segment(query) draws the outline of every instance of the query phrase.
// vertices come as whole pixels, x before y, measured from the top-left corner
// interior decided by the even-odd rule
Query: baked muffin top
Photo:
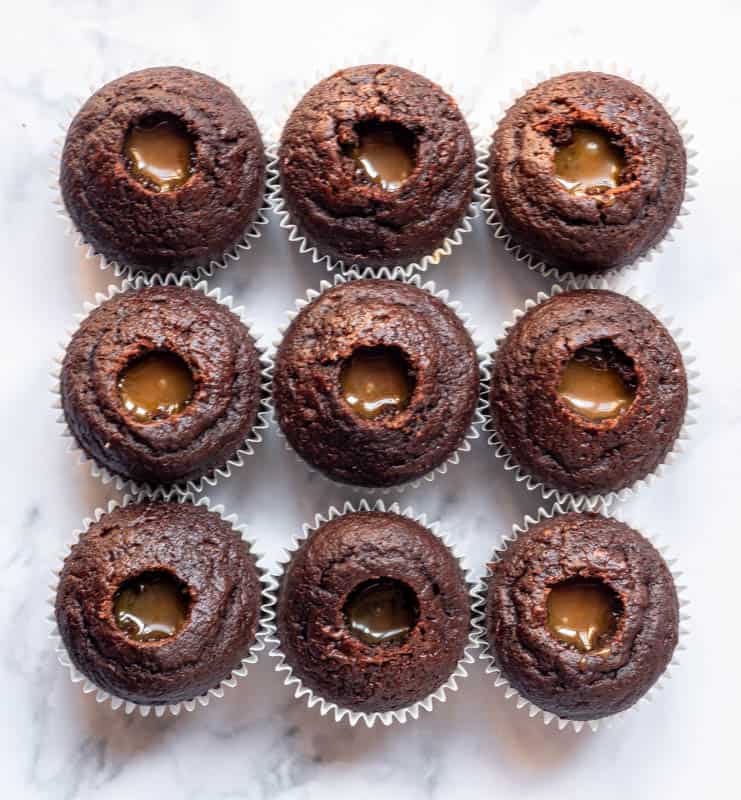
[[[479,393],[479,368],[474,344],[462,322],[445,303],[421,288],[398,281],[356,280],[335,285],[302,309],[290,325],[276,354],[273,384],[273,398],[277,419],[287,439],[302,458],[334,480],[364,486],[393,486],[420,478],[447,460],[463,441],[474,417]]]
[[[485,622],[487,638],[494,660],[512,686],[538,707],[566,719],[592,720],[628,709],[644,695],[667,668],[678,640],[679,618],[677,593],[670,571],[658,551],[643,536],[620,521],[596,514],[571,512],[541,521],[517,538],[490,567],[492,574],[487,583]]]
[[[668,331],[653,314],[634,300],[607,290],[585,289],[560,293],[529,310],[510,330],[493,356],[490,402],[492,426],[518,465],[547,486],[566,492],[598,494],[621,490],[652,472],[671,450],[683,424],[688,400],[687,379],[680,351]]]
[[[299,229],[324,253],[340,259],[348,266],[405,265],[435,251],[460,222],[473,198],[475,154],[471,133],[454,100],[438,86],[417,73],[395,66],[374,64],[341,70],[313,87],[294,109],[283,131],[279,151],[280,180],[286,207]]]
[[[439,538],[415,521],[393,512],[354,512],[331,520],[313,532],[293,555],[282,578],[277,605],[277,627],[282,651],[296,675],[322,698],[356,711],[377,712],[396,710],[421,700],[446,682],[463,656],[469,633],[470,617],[469,600],[465,579],[455,558]]]
[[[141,704],[163,704],[192,699],[219,685],[247,657],[258,632],[261,602],[261,580],[248,544],[217,514],[201,506],[155,501],[128,504],[104,515],[82,535],[65,560],[58,586],[55,611],[59,632],[73,665],[98,687],[125,700]]]
[[[492,201],[505,228],[525,249],[551,266],[576,273],[601,273],[633,262],[661,240],[677,218],[684,196],[688,162],[681,134],[663,105],[643,89],[621,77],[595,72],[573,72],[540,83],[516,101],[498,125],[490,151],[489,173]]]
[[[235,313],[200,291],[184,286],[150,286],[114,295],[86,316],[68,344],[61,371],[61,402],[68,427],[85,453],[114,474],[140,482],[169,484],[201,477],[224,465],[243,446],[256,422],[262,394],[260,354],[251,335]]]
[[[263,201],[266,160],[262,140],[252,115],[231,89],[205,74],[178,67],[155,67],[127,74],[103,86],[86,101],[69,127],[61,159],[60,178],[62,197],[69,215],[87,243],[111,261],[154,274],[206,266],[213,260],[221,260],[243,237]]]

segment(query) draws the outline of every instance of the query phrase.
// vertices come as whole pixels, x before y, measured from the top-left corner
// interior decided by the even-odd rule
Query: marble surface
[[[741,429],[737,297],[740,288],[736,129],[741,121],[741,91],[731,69],[741,17],[738,3],[554,2],[326,2],[266,4],[183,1],[167,4],[29,0],[4,7],[4,44],[0,51],[0,136],[1,234],[5,258],[0,308],[4,389],[0,395],[2,446],[0,668],[4,697],[0,744],[4,798],[304,798],[365,797],[446,798],[457,792],[532,798],[730,796],[734,714],[739,708],[738,560],[741,553],[734,510]],[[277,115],[296,82],[328,64],[412,58],[457,86],[486,125],[510,90],[542,68],[572,60],[601,58],[649,75],[669,91],[696,133],[700,184],[686,227],[656,260],[619,284],[639,286],[681,322],[698,356],[704,392],[700,420],[685,457],[657,485],[627,503],[633,518],[668,542],[682,562],[692,604],[692,632],[680,667],[656,700],[611,730],[577,735],[545,727],[508,704],[477,664],[449,703],[405,727],[367,730],[335,724],[293,700],[265,657],[226,701],[178,719],[130,719],[84,697],[54,660],[44,622],[50,570],[80,519],[112,495],[67,453],[51,412],[48,374],[55,349],[82,303],[113,280],[73,246],[49,206],[53,141],[68,110],[101,74],[114,74],[132,64],[202,60],[236,76],[269,114]],[[539,500],[511,481],[481,439],[461,465],[429,486],[406,493],[403,500],[444,523],[478,575],[495,542]],[[211,494],[246,521],[272,563],[304,519],[353,494],[307,474],[271,432],[253,463]],[[490,345],[511,309],[548,284],[515,264],[491,239],[480,221],[461,249],[428,275],[462,301]],[[325,277],[271,228],[251,253],[216,281],[242,303],[270,339],[296,297]]]

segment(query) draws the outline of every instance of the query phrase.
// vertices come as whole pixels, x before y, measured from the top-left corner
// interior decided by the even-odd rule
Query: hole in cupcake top
[[[154,114],[142,119],[128,131],[124,144],[124,151],[127,167],[137,180],[149,189],[158,192],[169,192],[179,188],[187,182],[192,174],[194,150],[193,141],[184,124],[174,116],[165,114]]]
[[[192,398],[194,387],[193,375],[185,362],[176,354],[165,351],[152,351],[128,365],[119,376],[118,387],[121,400],[126,410],[141,422],[147,422],[174,414],[183,410]]]
[[[381,578],[363,582],[351,592],[343,608],[345,621],[353,636],[368,644],[397,644],[404,641],[419,619],[419,605],[416,594],[409,586],[398,580],[387,578]]]
[[[152,571],[143,573],[124,582],[114,597],[113,609],[116,625],[127,637],[136,641],[148,642],[170,637],[176,634],[183,626],[188,617],[190,605],[190,597],[187,587],[173,575],[165,571]]]
[[[573,411],[588,420],[597,422],[618,417],[629,408],[636,396],[637,380],[632,360],[621,351],[609,340],[602,340],[578,350],[564,368],[557,391],[560,398]]]
[[[415,166],[415,139],[412,133],[398,123],[371,121],[360,122],[354,128],[358,143],[349,150],[350,156],[355,160],[359,172],[386,191],[396,192],[413,171]]]
[[[548,626],[550,631],[558,640],[570,645],[582,652],[593,653],[605,647],[615,632],[622,612],[622,605],[618,596],[607,584],[598,579],[575,577],[556,584],[549,590],[547,602]]]
[[[593,194],[617,187],[621,181],[621,174],[626,165],[625,155],[621,149],[613,144],[607,134],[595,128],[583,127],[574,127],[570,132],[569,140],[556,148],[554,160],[556,178],[563,188],[575,195]]]
[[[382,414],[389,414],[397,412],[407,407],[414,387],[414,382],[405,358],[401,350],[395,347],[378,346],[357,348],[343,365],[340,374],[340,382],[344,398],[356,415],[368,419],[373,419]]]

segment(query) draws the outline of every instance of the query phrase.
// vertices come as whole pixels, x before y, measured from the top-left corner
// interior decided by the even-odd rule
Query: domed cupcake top
[[[256,422],[262,394],[260,354],[251,335],[236,314],[201,291],[182,286],[150,286],[117,294],[92,311],[72,337],[65,354],[60,383],[62,408],[69,428],[83,450],[112,473],[134,481],[167,484],[198,478],[222,466],[241,448]]]
[[[622,490],[652,472],[671,450],[683,424],[688,400],[687,379],[680,351],[668,331],[652,313],[632,299],[609,291],[585,289],[563,292],[530,309],[511,329],[493,356],[490,402],[492,426],[516,463],[548,487],[581,494],[598,494]]]
[[[278,422],[291,445],[306,461],[336,481],[366,486],[393,486],[420,478],[446,461],[461,443],[472,423],[478,399],[479,371],[475,347],[461,320],[446,304],[422,288],[396,281],[358,280],[342,283],[324,292],[298,314],[284,336],[276,354],[273,384],[273,398]]]
[[[464,216],[474,193],[475,151],[470,131],[456,104],[439,86],[411,71],[393,65],[364,65],[341,70],[313,87],[294,109],[283,131],[279,151],[280,181],[287,208],[298,227],[322,251],[342,260],[348,266],[405,265],[436,250]]]
[[[490,190],[499,218],[516,242],[551,266],[576,273],[599,273],[631,263],[660,241],[674,222],[683,201],[687,171],[687,160],[682,137],[670,115],[657,100],[637,85],[617,76],[594,72],[572,72],[540,83],[516,101],[496,128],[490,154]]]
[[[132,268],[159,274],[202,266],[219,259],[241,240],[263,201],[266,159],[260,133],[250,112],[230,89],[208,75],[178,67],[154,67],[125,75],[103,86],[88,99],[70,125],[63,150],[60,171],[60,185],[66,209],[86,242],[108,259]]]
[[[400,709],[424,698],[446,682],[463,656],[469,633],[470,613],[466,582],[457,561],[440,539],[414,520],[391,512],[353,512],[331,520],[312,533],[292,557],[282,577],[277,606],[277,626],[281,649],[296,676],[320,697],[355,711],[378,712]]]
[[[259,573],[247,543],[217,514],[189,503],[144,502],[118,507],[90,526],[66,557],[58,586],[55,610],[60,635],[74,666],[100,688],[120,698],[139,704],[163,704],[192,699],[219,685],[248,655],[258,630],[262,593]]]
[[[492,574],[487,582],[485,614],[486,635],[493,659],[511,685],[536,706],[566,719],[591,720],[618,713],[632,706],[647,692],[668,666],[678,640],[679,614],[676,589],[669,568],[652,544],[624,523],[600,515],[571,512],[540,521],[516,539],[491,566]]]

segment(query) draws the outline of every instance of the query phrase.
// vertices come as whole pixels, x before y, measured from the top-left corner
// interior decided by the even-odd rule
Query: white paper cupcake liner
[[[499,667],[489,645],[486,628],[486,609],[488,582],[492,575],[491,567],[487,565],[485,577],[479,582],[474,591],[474,638],[480,648],[478,657],[486,663],[485,673],[494,676],[494,686],[502,689],[507,700],[513,699],[517,708],[525,710],[531,718],[541,715],[542,722],[547,726],[554,722],[559,731],[570,727],[577,733],[586,728],[594,732],[602,728],[609,728],[626,716],[653,700],[679,663],[679,654],[686,649],[686,639],[689,633],[687,624],[691,617],[688,613],[687,587],[678,582],[683,573],[676,569],[676,558],[672,557],[667,546],[624,513],[622,509],[610,509],[602,504],[598,510],[603,516],[617,519],[637,531],[655,547],[664,560],[673,577],[679,604],[679,630],[678,641],[671,660],[662,674],[648,691],[632,707],[616,714],[588,721],[565,719],[543,709],[530,701],[511,685]],[[490,563],[498,562],[511,544],[521,535],[540,522],[571,511],[587,511],[584,507],[571,501],[563,504],[557,503],[547,510],[541,506],[534,516],[526,515],[523,521],[512,526],[512,530],[494,550]]]
[[[700,373],[691,367],[696,361],[689,341],[683,338],[683,330],[674,323],[674,319],[663,315],[661,306],[652,305],[650,298],[642,295],[632,287],[624,294],[650,311],[669,332],[680,351],[686,373],[688,389],[687,407],[681,429],[670,451],[653,471],[630,486],[616,491],[590,494],[560,491],[543,483],[518,464],[513,455],[500,439],[495,429],[489,408],[483,428],[489,435],[488,442],[494,449],[496,458],[502,461],[505,471],[512,473],[516,481],[525,485],[528,490],[540,492],[544,500],[553,500],[561,504],[573,502],[585,508],[593,509],[601,504],[609,505],[616,501],[624,501],[665,474],[667,468],[677,460],[684,451],[686,443],[690,438],[691,429],[696,423],[696,414],[699,408],[698,398],[701,392],[698,382]],[[494,351],[489,357],[485,365],[487,375],[482,385],[482,394],[488,398],[496,353],[512,327],[531,309],[554,296],[563,292],[579,288],[611,290],[607,280],[594,278],[585,283],[561,285],[554,284],[549,293],[539,292],[535,299],[527,299],[522,307],[514,310],[510,321],[505,323],[503,332],[496,341]]]
[[[54,139],[53,164],[50,169],[52,180],[50,187],[53,194],[52,202],[57,215],[65,221],[67,235],[73,238],[75,246],[83,248],[86,259],[98,262],[99,269],[112,271],[115,277],[131,280],[142,277],[150,281],[156,276],[165,277],[189,277],[195,280],[210,278],[218,271],[224,270],[233,262],[239,260],[241,255],[252,249],[254,241],[263,235],[263,229],[270,221],[267,212],[271,211],[270,190],[267,183],[269,156],[266,119],[262,110],[244,91],[238,82],[232,82],[230,76],[190,58],[180,59],[163,58],[153,62],[130,64],[112,72],[106,71],[95,84],[91,84],[85,97],[77,97],[73,106],[67,109],[64,119],[58,123],[62,135]],[[90,96],[110,81],[134,71],[165,65],[175,65],[200,72],[216,79],[231,89],[252,114],[261,136],[266,158],[265,182],[262,202],[239,240],[223,253],[221,257],[196,267],[173,270],[165,274],[154,273],[109,259],[92,246],[74,224],[63,201],[59,179],[59,174],[63,148],[68,129],[73,119]]]
[[[63,668],[67,669],[72,683],[81,685],[83,694],[94,694],[97,703],[109,704],[112,710],[120,709],[126,714],[139,713],[143,718],[151,715],[161,717],[166,714],[177,716],[183,711],[191,712],[198,707],[207,707],[213,698],[222,698],[227,690],[235,687],[239,680],[247,676],[249,667],[257,662],[260,652],[265,649],[265,639],[271,629],[271,622],[275,614],[270,606],[276,584],[265,567],[259,564],[263,557],[255,551],[254,542],[247,536],[247,528],[239,522],[235,514],[226,515],[222,505],[213,506],[208,496],[196,498],[191,495],[174,497],[160,489],[153,492],[143,492],[135,496],[126,494],[121,502],[110,500],[106,508],[97,508],[92,517],[84,520],[81,528],[74,532],[72,541],[60,555],[58,565],[53,571],[54,581],[49,585],[50,593],[48,601],[51,610],[47,618],[52,629],[49,635],[53,642],[57,659]],[[262,586],[259,624],[255,639],[247,654],[229,676],[203,694],[186,701],[160,704],[139,704],[121,698],[99,687],[75,667],[63,642],[57,626],[55,608],[58,584],[65,560],[72,548],[91,525],[118,507],[149,499],[180,503],[190,502],[197,506],[204,506],[211,512],[217,514],[237,532],[247,544],[254,558]]]
[[[301,255],[307,255],[314,264],[324,263],[326,270],[346,274],[356,272],[367,272],[371,277],[388,278],[400,271],[406,278],[417,272],[425,272],[431,266],[436,265],[456,247],[462,244],[464,236],[472,231],[472,222],[478,214],[479,184],[476,180],[472,199],[457,226],[432,253],[427,254],[413,262],[394,266],[376,267],[361,267],[323,253],[321,246],[314,243],[304,234],[287,209],[281,186],[278,154],[280,138],[284,126],[297,104],[312,87],[341,69],[363,64],[378,63],[378,59],[360,57],[356,55],[343,64],[333,63],[316,70],[313,78],[302,82],[297,86],[284,106],[280,122],[271,126],[271,145],[268,149],[269,156],[268,173],[268,194],[273,210],[279,219],[279,226],[287,232],[288,240],[296,245]],[[471,122],[470,104],[459,101],[457,92],[423,66],[406,60],[384,59],[383,63],[394,64],[423,75],[441,87],[456,103],[470,130],[477,152],[479,135],[477,124]]]
[[[397,710],[384,712],[363,712],[340,706],[323,698],[306,685],[295,675],[282,650],[275,623],[271,625],[264,644],[271,646],[269,655],[280,660],[275,668],[277,672],[286,674],[282,683],[292,689],[296,700],[304,698],[309,709],[319,705],[319,713],[323,716],[330,714],[338,724],[345,718],[353,728],[361,720],[369,729],[377,724],[388,726],[394,723],[404,724],[410,719],[418,719],[421,711],[432,712],[435,701],[440,704],[446,702],[448,693],[458,691],[458,680],[468,676],[466,666],[475,662],[473,652],[478,646],[472,621],[470,634],[462,656],[450,676],[438,689],[421,700]],[[304,523],[301,535],[293,537],[291,547],[286,549],[286,559],[278,564],[279,571],[273,589],[267,592],[269,599],[267,606],[274,620],[280,581],[287,566],[296,552],[311,534],[330,521],[350,513],[374,511],[395,513],[413,520],[429,530],[442,541],[457,561],[463,574],[471,601],[476,599],[469,569],[464,566],[464,557],[459,554],[447,535],[440,532],[438,521],[429,525],[425,514],[416,514],[410,506],[402,510],[397,502],[387,506],[380,498],[373,501],[362,499],[355,505],[347,500],[341,510],[332,505],[325,514],[316,514],[313,523]]]
[[[424,482],[432,482],[438,474],[445,475],[450,466],[458,464],[462,455],[471,450],[471,442],[479,438],[481,430],[487,418],[488,394],[481,392],[470,427],[458,446],[445,461],[421,477],[394,486],[384,487],[367,487],[334,480],[304,460],[290,445],[278,422],[272,399],[272,371],[277,351],[290,325],[303,308],[310,304],[325,292],[335,286],[355,280],[379,277],[372,269],[366,269],[345,274],[335,273],[331,281],[322,279],[319,290],[308,289],[305,297],[296,299],[294,309],[287,312],[289,322],[279,327],[278,336],[272,346],[269,359],[271,363],[268,401],[277,434],[284,442],[285,449],[294,454],[297,461],[302,464],[312,473],[316,473],[333,484],[366,494],[378,494],[385,495],[395,492],[400,493],[409,488],[417,488]],[[397,268],[388,279],[396,280],[423,289],[446,304],[458,317],[471,337],[476,349],[480,378],[483,384],[490,378],[486,364],[489,358],[482,341],[476,334],[476,328],[471,322],[471,315],[461,311],[462,305],[459,301],[449,301],[449,290],[438,290],[433,280],[423,283],[421,274],[406,276]]]
[[[69,450],[77,454],[79,463],[88,463],[91,474],[106,484],[112,483],[118,491],[136,494],[160,488],[168,495],[172,495],[201,492],[206,485],[214,487],[221,478],[229,478],[234,470],[244,466],[248,457],[254,454],[256,447],[263,439],[263,433],[270,425],[269,395],[271,384],[272,363],[267,353],[267,348],[259,343],[262,338],[246,315],[242,306],[235,307],[231,296],[223,297],[219,288],[210,289],[205,281],[198,281],[188,276],[176,276],[171,274],[166,276],[141,276],[125,280],[121,286],[110,285],[106,293],[96,293],[94,301],[85,303],[83,307],[84,313],[76,315],[77,327],[68,331],[66,341],[62,342],[51,374],[52,380],[51,392],[54,396],[53,407],[62,430],[61,435],[69,441]],[[61,389],[61,372],[66,351],[72,337],[84,319],[93,311],[105,302],[117,295],[151,286],[168,286],[187,286],[206,295],[227,308],[237,316],[250,333],[260,357],[261,371],[261,398],[255,422],[244,442],[236,452],[229,457],[225,464],[196,479],[182,480],[163,486],[137,481],[112,472],[82,449],[68,426],[62,406]]]
[[[509,234],[497,212],[490,188],[489,173],[489,159],[493,136],[489,134],[480,138],[477,144],[477,189],[481,199],[480,208],[485,221],[493,230],[495,238],[502,242],[505,252],[510,253],[515,261],[546,278],[563,283],[570,282],[576,285],[585,285],[591,279],[602,279],[610,282],[650,261],[662,251],[664,243],[673,240],[675,233],[683,227],[682,218],[690,214],[690,203],[694,201],[693,191],[698,184],[695,177],[698,171],[696,164],[697,151],[689,147],[694,137],[687,129],[687,121],[680,116],[678,107],[670,105],[670,96],[643,75],[635,76],[629,68],[621,68],[614,64],[581,62],[576,64],[569,62],[559,67],[552,65],[545,71],[538,72],[532,79],[523,81],[521,87],[510,92],[510,98],[502,103],[497,119],[488,125],[488,130],[494,131],[512,105],[525,93],[543,81],[573,71],[595,71],[608,73],[629,80],[642,88],[658,100],[675,123],[684,143],[687,159],[687,175],[682,205],[673,224],[661,240],[632,263],[600,273],[585,274],[562,271],[530,253]]]

